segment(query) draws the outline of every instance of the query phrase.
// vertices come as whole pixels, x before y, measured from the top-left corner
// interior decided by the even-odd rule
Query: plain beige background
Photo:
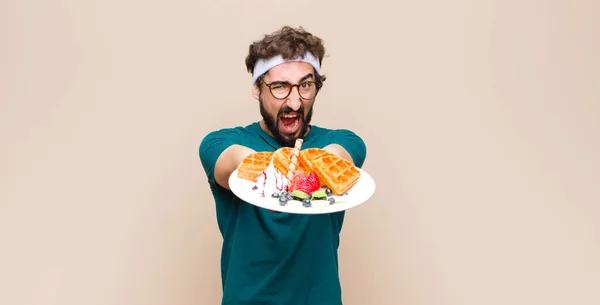
[[[378,189],[371,201],[348,212],[340,249],[341,271],[346,305],[600,305],[600,59],[599,1],[466,0],[452,1],[115,1],[31,1],[1,0],[0,11],[0,305],[179,305],[218,304],[220,299],[219,253],[221,240],[216,226],[214,205],[196,152],[203,135],[217,128],[247,124],[260,118],[257,103],[251,98],[251,80],[243,65],[249,43],[285,24],[300,25],[325,39],[328,55],[322,68],[329,78],[316,104],[314,123],[333,128],[350,128],[362,136],[369,147],[364,169],[375,177]]]

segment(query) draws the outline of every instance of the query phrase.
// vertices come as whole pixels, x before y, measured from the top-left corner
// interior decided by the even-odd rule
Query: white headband
[[[259,59],[256,63],[253,72],[253,83],[262,75],[269,70],[274,67],[283,63],[290,62],[305,62],[311,64],[315,69],[317,73],[320,73],[320,66],[319,62],[311,53],[307,51],[304,57],[298,57],[294,59],[286,60],[280,55],[271,58],[266,60],[264,59]]]

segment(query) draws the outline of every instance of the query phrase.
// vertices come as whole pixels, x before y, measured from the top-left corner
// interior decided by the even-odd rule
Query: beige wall
[[[323,66],[329,78],[316,106],[315,124],[352,129],[364,137],[369,149],[365,169],[375,177],[379,189],[370,202],[349,212],[341,243],[341,270],[346,304],[415,305],[600,305],[600,91],[600,26],[598,1],[328,1],[285,1],[30,1],[2,0],[0,8],[0,305],[174,305],[217,304],[220,296],[219,259],[220,243],[211,196],[196,152],[204,134],[219,127],[246,124],[259,118],[258,106],[250,94],[250,79],[243,64],[249,43],[283,24],[302,25],[325,39],[329,55]]]

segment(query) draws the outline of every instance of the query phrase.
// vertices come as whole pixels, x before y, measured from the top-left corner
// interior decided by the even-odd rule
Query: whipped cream
[[[289,181],[286,176],[282,173],[275,169],[272,159],[269,165],[258,177],[253,190],[258,191],[263,197],[267,196],[271,196],[271,194],[287,190],[287,188]]]

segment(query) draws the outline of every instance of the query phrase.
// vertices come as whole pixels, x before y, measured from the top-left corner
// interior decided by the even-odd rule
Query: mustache
[[[286,105],[284,105],[279,111],[278,116],[282,115],[283,114],[287,114],[292,112],[296,112],[302,115],[304,114],[304,106],[302,105],[297,109],[299,110],[294,111],[293,109]]]

